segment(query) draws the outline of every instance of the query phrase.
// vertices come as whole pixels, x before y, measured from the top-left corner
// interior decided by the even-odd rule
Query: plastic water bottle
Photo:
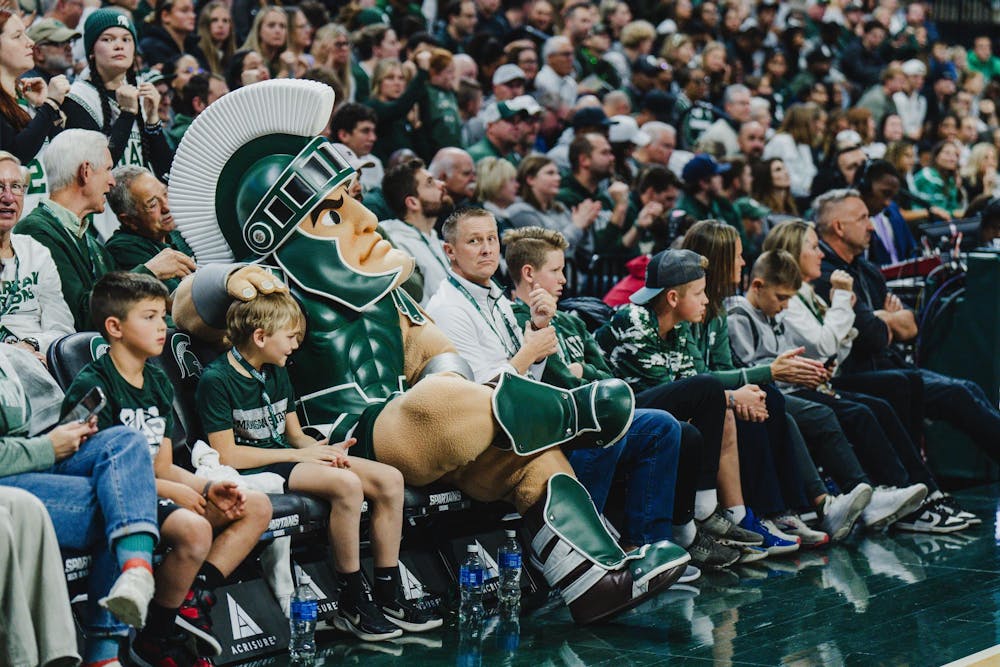
[[[499,583],[498,598],[501,609],[514,610],[519,608],[521,597],[520,581],[522,564],[522,552],[514,530],[506,530],[506,540],[501,546],[498,553],[499,569]]]
[[[467,546],[467,557],[460,567],[459,580],[460,592],[459,623],[477,623],[485,617],[485,610],[483,604],[483,591],[484,575],[483,566],[479,556],[479,546],[474,543]]]
[[[310,585],[311,579],[303,573],[299,578],[299,583],[291,600],[290,607],[290,628],[289,655],[293,661],[311,662],[315,656],[316,649],[315,636],[315,629],[317,617],[318,600]]]

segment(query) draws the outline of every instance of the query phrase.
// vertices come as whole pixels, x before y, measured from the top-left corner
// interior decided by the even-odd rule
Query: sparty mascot
[[[409,485],[422,486],[440,480],[481,501],[507,500],[523,515],[522,537],[549,584],[559,589],[578,624],[603,620],[659,593],[677,581],[689,558],[684,550],[666,541],[624,552],[609,531],[559,447],[609,447],[626,433],[635,400],[628,386],[614,379],[566,391],[513,374],[503,374],[488,385],[472,383],[470,370],[443,334],[399,285],[413,272],[414,260],[378,236],[375,216],[347,193],[357,172],[320,134],[329,121],[334,102],[332,88],[312,81],[276,80],[253,84],[226,95],[198,116],[181,142],[171,172],[169,196],[177,226],[203,266],[176,291],[173,314],[178,325],[205,339],[220,340],[227,308],[233,298],[247,299],[278,284],[264,266],[283,278],[304,312],[308,329],[288,371],[300,400],[298,411],[304,424],[332,426],[331,443],[355,436],[352,452],[398,468]]]

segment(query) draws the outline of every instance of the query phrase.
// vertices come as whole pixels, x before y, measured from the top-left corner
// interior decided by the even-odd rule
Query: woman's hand
[[[830,276],[831,288],[834,290],[842,290],[849,293],[853,292],[853,284],[854,280],[850,273],[844,270],[835,270]]]
[[[119,106],[122,110],[138,116],[139,110],[139,91],[137,87],[124,83],[115,90],[116,100]]]
[[[595,200],[587,199],[582,202],[572,209],[572,219],[575,226],[584,230],[588,229],[595,221],[600,212],[602,207],[600,202]]]
[[[159,122],[158,109],[161,98],[160,93],[152,83],[144,82],[138,86],[138,94],[142,104],[143,116],[147,125],[154,125]]]
[[[70,89],[70,83],[65,75],[58,75],[51,78],[47,86],[47,99],[50,99],[58,105],[62,104]]]
[[[48,93],[48,86],[42,78],[38,77],[20,79],[20,84],[21,93],[31,106],[36,107],[41,106],[46,100]]]
[[[53,446],[56,461],[60,461],[69,457],[76,453],[84,440],[97,431],[95,420],[81,423],[76,421],[58,426],[47,434]]]
[[[761,422],[767,419],[769,415],[766,406],[766,393],[756,385],[748,384],[728,393],[735,400],[734,411],[736,416],[744,421]]]

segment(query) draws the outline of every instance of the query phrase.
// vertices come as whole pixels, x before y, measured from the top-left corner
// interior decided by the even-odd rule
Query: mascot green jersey
[[[358,438],[353,452],[399,468],[408,484],[419,486],[441,480],[482,501],[508,500],[523,515],[522,534],[533,560],[553,587],[559,588],[575,620],[585,623],[607,618],[671,586],[690,557],[667,541],[624,552],[612,537],[583,487],[576,480],[560,448],[607,446],[622,438],[630,423],[635,401],[628,386],[617,379],[566,391],[513,374],[503,374],[487,386],[470,381],[468,369],[444,335],[399,287],[413,270],[413,259],[378,236],[375,216],[347,193],[357,173],[320,133],[328,122],[335,98],[331,88],[317,82],[278,80],[249,85],[221,98],[196,118],[180,145],[171,172],[169,195],[177,226],[204,265],[175,294],[174,316],[179,325],[202,337],[217,339],[231,298],[249,298],[273,278],[252,265],[273,267],[304,310],[307,329],[289,367],[303,423],[328,426],[334,439]]]

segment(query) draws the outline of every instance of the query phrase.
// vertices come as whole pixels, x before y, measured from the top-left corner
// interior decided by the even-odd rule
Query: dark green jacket
[[[377,138],[372,152],[383,162],[387,164],[390,154],[401,148],[413,149],[412,128],[406,117],[423,94],[427,79],[427,72],[420,70],[409,83],[400,97],[393,101],[383,102],[372,96],[363,102],[375,111],[377,116],[376,131]]]
[[[461,146],[462,120],[459,111],[455,92],[432,85],[427,85],[425,98],[420,102],[420,112],[422,123],[421,131],[417,133],[415,143],[418,149],[418,154],[428,163],[441,148]]]
[[[194,259],[194,253],[178,231],[171,232],[168,243],[162,243],[146,238],[124,228],[120,228],[112,236],[104,246],[113,259],[118,270],[128,270],[138,265],[142,265],[154,257],[163,250],[169,248],[176,250]],[[162,281],[172,294],[181,282],[181,278],[171,278]]]
[[[356,87],[355,96],[355,102],[360,103],[366,103],[370,95],[370,79],[367,73],[357,62],[352,62],[351,67],[351,72],[354,78]]]
[[[738,231],[745,248],[748,244],[742,219],[731,202],[724,198],[716,196],[710,198],[710,204],[706,206],[688,193],[684,193],[677,203],[676,208],[687,213],[698,221],[713,219],[727,223]]]
[[[635,223],[643,206],[638,194],[633,190],[629,195],[625,217],[621,227],[610,223],[595,233],[595,240],[597,251],[604,254],[612,253],[631,259],[639,254],[638,242],[629,248],[623,246],[622,239]],[[613,205],[609,207],[609,202],[606,197],[602,195],[601,200],[605,207],[613,211]]]
[[[601,349],[580,318],[572,313],[558,310],[552,321],[559,341],[559,352],[547,358],[541,381],[552,385],[565,388],[574,388],[596,380],[613,378],[611,370],[603,356]],[[519,325],[522,329],[530,317],[530,308],[518,299],[513,304],[512,308]],[[583,378],[577,378],[570,371],[568,366],[573,363],[580,363],[583,368]]]
[[[504,158],[515,166],[519,165],[521,158],[516,152],[512,152],[506,155],[501,154],[500,150],[486,137],[468,147],[467,150],[475,163],[486,157]]]
[[[96,281],[106,273],[116,268],[113,258],[89,230],[81,239],[73,236],[52,213],[47,210],[44,205],[39,205],[15,226],[15,233],[29,235],[49,249],[61,279],[63,296],[73,314],[75,328],[79,331],[92,330],[94,326],[90,317],[90,295]],[[153,275],[142,263],[128,270]]]
[[[175,114],[171,127],[164,132],[172,150],[176,150],[181,140],[195,118],[184,114]]]

